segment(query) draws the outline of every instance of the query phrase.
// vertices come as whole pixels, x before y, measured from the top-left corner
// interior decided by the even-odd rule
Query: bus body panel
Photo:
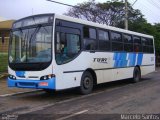
[[[129,59],[129,55],[133,53],[127,53],[127,55],[125,59],[123,58],[119,58],[119,60],[114,60],[114,55],[117,54],[117,52],[113,53],[109,52],[105,53],[101,52],[90,53],[85,51],[86,52],[82,52],[77,58],[70,62],[62,65],[57,65],[56,68],[58,69],[55,69],[57,78],[56,84],[56,88],[59,89],[64,89],[69,88],[76,87],[80,86],[80,83],[82,75],[84,71],[91,68],[91,69],[95,71],[97,78],[97,83],[104,83],[106,82],[119,80],[123,79],[132,78],[133,76],[134,67],[137,66],[139,66],[143,75],[154,71],[154,61],[147,62],[143,62],[146,60],[144,59],[149,59],[155,56],[150,54],[143,54],[143,58],[139,61],[143,61],[141,63],[141,65],[139,65],[138,60],[139,53],[134,53],[135,54],[135,58]],[[133,61],[134,59],[135,61],[134,65],[130,66],[130,62]],[[101,61],[99,60],[103,58],[107,58],[107,61]],[[124,53],[118,53],[119,54],[123,56]],[[147,68],[146,67],[151,69],[143,70]],[[117,64],[118,62],[118,65],[114,65]],[[127,63],[122,63],[125,62]],[[98,62],[97,60],[98,58]]]
[[[53,74],[52,65],[52,63],[49,67],[44,70],[41,71],[15,71],[8,67],[8,72],[13,75],[18,79],[26,79],[35,80],[39,80],[40,78],[41,77],[46,75]],[[22,72],[23,72],[23,73],[25,77],[21,77],[19,74]]]
[[[16,80],[9,78],[8,79],[8,86],[11,87],[27,88],[45,89],[55,89],[56,87],[56,78],[54,78],[46,80],[40,80],[42,76],[53,74],[52,65],[49,66],[49,67],[44,70],[40,71],[15,71],[8,67],[8,71],[10,75],[12,75],[16,77]],[[44,86],[43,84],[44,82]]]
[[[117,60],[113,60],[114,58],[114,54],[116,54],[117,53],[113,53],[107,52],[109,53],[98,52],[94,53],[86,52],[82,52],[76,59],[68,63],[61,65],[56,65],[56,63],[55,63],[48,68],[42,71],[25,71],[25,78],[22,78],[17,76],[15,71],[14,71],[9,68],[9,73],[17,77],[16,78],[21,81],[15,81],[19,83],[24,81],[33,82],[32,80],[36,81],[40,80],[40,77],[46,75],[51,74],[55,74],[56,76],[54,82],[55,80],[55,84],[53,84],[54,88],[50,87],[50,89],[54,89],[58,90],[65,89],[69,88],[76,87],[80,86],[80,83],[83,72],[89,68],[93,69],[95,71],[97,78],[97,83],[102,83],[124,79],[131,78],[133,77],[133,74],[134,66],[129,67],[129,64],[130,60],[127,61],[128,68],[115,67],[114,65]],[[155,69],[153,65],[155,62],[150,60],[153,59],[154,55],[149,54],[145,54],[143,55],[142,64],[145,66],[140,66],[142,76],[143,75],[144,75],[154,71]],[[106,60],[104,64],[101,60],[100,62],[99,59],[106,58],[107,58],[107,62]],[[21,87],[29,88],[33,88],[35,87],[26,86],[22,86]],[[122,62],[120,58],[119,62]],[[153,66],[147,66],[148,65],[146,64],[151,65]],[[148,68],[150,69],[146,69],[146,67]],[[136,57],[137,58],[138,54]],[[136,63],[135,66],[137,65]],[[43,87],[38,87],[41,88]],[[98,58],[98,62],[97,60]],[[53,69],[52,67],[53,65]]]
[[[96,74],[97,79],[97,83],[104,83],[106,82],[119,80],[128,78],[132,78],[133,76],[134,67],[139,66],[141,70],[141,74],[144,75],[149,73],[155,71],[155,56],[154,54],[138,53],[131,52],[133,53],[125,52],[114,52],[109,51],[109,52],[90,51],[86,51],[82,50],[81,52],[76,58],[69,62],[61,65],[57,65],[55,55],[55,43],[56,45],[55,38],[55,27],[56,27],[55,23],[56,19],[59,19],[80,24],[86,25],[109,30],[116,31],[124,33],[129,34],[140,36],[143,36],[147,38],[154,38],[151,36],[142,34],[117,28],[108,26],[86,21],[68,17],[64,16],[55,15],[54,18],[52,37],[53,42],[52,43],[52,62],[49,66],[49,67],[43,70],[39,71],[15,71],[8,67],[8,71],[10,75],[16,76],[16,80],[11,80],[13,79],[8,78],[8,86],[11,87],[29,88],[44,89],[53,89],[58,90],[81,86],[80,85],[82,76],[84,72],[88,69],[92,69]],[[54,78],[46,80],[40,80],[41,77],[50,74],[54,74],[55,76]],[[25,74],[25,78],[18,76],[17,73],[20,74]],[[43,86],[39,86],[39,85],[42,81]],[[23,84],[24,83],[33,83],[31,84]],[[47,87],[47,84],[44,83],[49,83]]]

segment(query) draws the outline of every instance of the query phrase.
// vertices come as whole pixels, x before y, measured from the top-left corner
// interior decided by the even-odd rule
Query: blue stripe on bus
[[[127,53],[121,53],[122,58],[121,56],[122,63],[121,61],[121,67],[126,67],[127,65],[127,61],[128,63],[127,58]]]
[[[21,79],[23,80],[19,79],[15,80],[8,78],[8,87],[13,87],[24,88],[28,88],[43,89],[56,89],[55,84],[56,86],[56,78],[52,78],[47,80],[31,80]],[[40,85],[40,83],[47,83],[47,84],[43,86],[44,85]]]
[[[114,67],[123,67],[127,66],[127,62],[126,57],[127,57],[127,53],[115,53],[114,56],[113,60],[114,59],[115,60]]]
[[[16,71],[15,74],[16,72],[16,76],[20,77],[25,76],[25,71]]]
[[[136,53],[129,53],[129,59],[128,57],[129,62],[129,66],[135,66],[136,60]]]
[[[112,59],[116,62],[114,62],[114,67],[118,68],[119,67],[127,67],[127,63],[129,62],[128,66],[142,65],[143,54],[141,53],[135,54],[137,53],[128,53],[129,55],[127,60],[127,53],[116,53],[118,52],[114,53],[114,58]],[[137,60],[137,64],[136,62]]]
[[[137,65],[142,65],[143,54],[141,53],[139,53],[138,56],[137,61]]]
[[[114,53],[114,57],[113,60],[115,60],[114,67],[117,67],[118,65],[118,58],[119,60],[118,56],[119,58],[118,53]]]

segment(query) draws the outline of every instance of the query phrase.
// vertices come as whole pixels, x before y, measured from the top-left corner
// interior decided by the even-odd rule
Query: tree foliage
[[[90,0],[90,1],[78,4],[77,5],[76,7],[69,9],[67,13],[65,13],[65,15],[83,19],[90,21],[117,27],[122,28],[124,28],[125,12],[125,5],[123,1],[113,0],[102,3],[96,3],[95,0]],[[129,11],[128,12],[129,30],[146,34],[153,35],[155,39],[155,41],[156,51],[160,53],[160,23],[153,25],[147,22],[140,10],[131,8],[133,7],[128,2],[128,7]]]
[[[76,7],[69,9],[69,10],[65,15],[71,16],[77,18],[85,19],[89,21],[95,22],[103,24],[106,24],[112,26],[124,28],[125,10],[125,6],[124,2],[120,2],[117,0],[108,1],[104,3],[97,3],[93,0],[90,1],[78,4]],[[132,7],[128,2],[128,10],[129,8],[128,15],[128,19],[132,24],[132,22],[141,20],[142,21],[146,21],[143,17],[143,16],[140,11],[136,9],[136,10],[132,8]]]
[[[134,23],[129,23],[130,29],[130,30],[142,33],[147,34],[154,36],[155,43],[156,53],[159,54],[160,54],[160,24],[157,24],[153,25],[149,23],[145,22],[132,22]]]
[[[155,39],[155,45],[157,54],[159,54],[160,56],[160,23],[157,24],[156,23],[153,27],[157,30],[156,31],[153,35]]]

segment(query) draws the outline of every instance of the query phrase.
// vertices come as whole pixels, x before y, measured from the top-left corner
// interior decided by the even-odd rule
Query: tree
[[[92,0],[90,1],[78,4],[76,7],[69,9],[69,10],[65,15],[71,16],[77,18],[86,19],[86,20],[99,23],[117,27],[124,28],[125,12],[125,5],[121,0],[120,2],[117,0],[108,1],[104,3],[96,3],[95,0]],[[128,17],[129,15],[128,19],[130,23],[132,23],[136,21],[141,21],[146,22],[146,21],[143,17],[143,16],[139,10],[134,10],[130,4],[128,2],[128,10],[129,8]]]
[[[130,28],[130,30],[146,34],[154,36],[155,43],[156,53],[156,54],[160,54],[160,24],[157,24],[153,25],[149,23],[145,22],[135,22],[131,24],[129,24]]]
[[[160,34],[160,23],[156,23],[154,26],[158,33],[159,32]]]
[[[155,39],[155,45],[157,54],[159,54],[160,56],[160,23],[158,23],[154,25],[154,27],[156,30],[155,34],[153,35]]]
[[[89,21],[95,22],[108,25],[117,27],[122,28],[124,28],[125,12],[125,5],[123,1],[114,0],[105,2],[106,3],[96,3],[95,0],[90,0],[90,1],[78,4],[76,7],[69,9],[69,10],[65,15],[71,16],[77,18],[85,19]],[[133,7],[128,2],[128,7],[129,11],[128,12],[129,30],[146,34],[153,35],[155,39],[155,43],[156,51],[160,53],[160,23],[154,24],[156,25],[150,25],[152,24],[148,23],[147,22],[140,10],[131,8]]]

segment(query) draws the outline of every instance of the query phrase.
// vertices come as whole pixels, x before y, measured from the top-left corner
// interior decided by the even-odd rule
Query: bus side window
[[[143,52],[148,53],[153,53],[154,52],[153,45],[153,39],[142,38],[142,42]]]
[[[127,34],[123,34],[124,44],[124,51],[129,52],[133,52],[133,41],[132,36]]]
[[[142,52],[141,38],[136,36],[133,37],[134,43],[134,52]]]
[[[96,33],[96,29],[88,27],[89,26],[84,26],[83,30],[84,40],[84,44],[85,50],[95,50],[97,48],[96,43],[96,37],[97,39]]]
[[[85,49],[86,50],[95,50],[96,49],[95,45],[96,46],[95,42],[92,40],[84,39]]]
[[[110,45],[109,32],[107,31],[102,30],[98,30],[98,34],[99,44],[99,50],[103,50],[108,51],[110,50]]]
[[[112,51],[123,51],[123,44],[122,37],[121,33],[115,32],[112,31],[111,33],[112,47]]]

